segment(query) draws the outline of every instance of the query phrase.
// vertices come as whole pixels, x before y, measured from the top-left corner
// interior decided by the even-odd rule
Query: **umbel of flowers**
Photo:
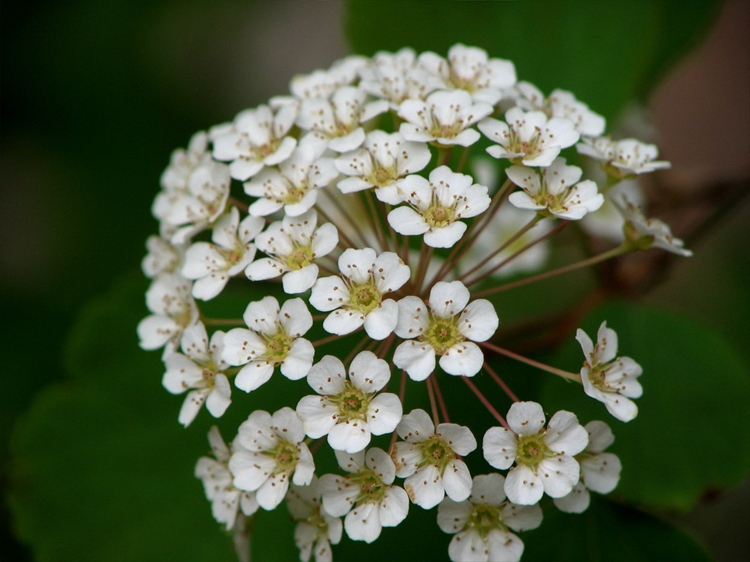
[[[513,63],[459,43],[444,56],[409,50],[342,59],[328,69],[293,78],[290,93],[238,114],[234,120],[195,134],[186,148],[174,151],[153,205],[160,232],[148,239],[143,271],[153,281],[145,297],[150,314],[137,327],[142,349],[163,349],[164,387],[173,394],[187,393],[177,421],[188,427],[205,404],[208,414],[219,419],[231,405],[233,391],[252,392],[279,376],[295,381],[308,394],[276,411],[250,410],[227,447],[215,427],[209,435],[213,456],[199,459],[195,473],[202,480],[216,520],[238,536],[247,531],[247,518],[285,503],[298,524],[294,537],[302,559],[331,560],[342,535],[369,543],[407,518],[410,509],[436,509],[436,525],[451,536],[448,554],[454,560],[519,560],[525,546],[516,534],[542,523],[541,499],[547,494],[562,511],[582,512],[589,504],[589,492],[610,493],[619,479],[620,461],[605,449],[615,438],[604,421],[580,422],[574,412],[560,411],[548,416],[540,404],[519,399],[487,360],[501,354],[573,381],[624,423],[636,417],[642,369],[634,359],[619,356],[616,332],[603,322],[595,342],[580,329],[575,336],[584,351],[579,372],[567,372],[504,349],[494,334],[503,315],[487,297],[504,290],[597,263],[630,252],[652,248],[691,255],[663,222],[645,217],[627,193],[614,196],[614,184],[670,165],[657,159],[657,147],[632,139],[615,140],[605,135],[605,121],[567,90],[544,93],[517,78]],[[621,215],[607,220],[621,230],[621,244],[589,259],[543,272],[551,238],[571,222],[596,237],[595,223],[587,221],[609,199]],[[458,377],[497,421],[496,427],[479,427],[470,412],[454,409],[440,387],[448,377]],[[210,301],[220,300],[228,286],[234,295],[247,294],[245,307],[232,318],[209,317]],[[404,411],[405,397],[419,386],[426,387],[430,406]],[[486,396],[471,380],[479,375],[494,380],[501,392]],[[587,159],[601,167],[598,184],[572,163]],[[463,457],[481,455],[488,474],[472,475]],[[340,469],[325,474],[316,468],[325,454]]]

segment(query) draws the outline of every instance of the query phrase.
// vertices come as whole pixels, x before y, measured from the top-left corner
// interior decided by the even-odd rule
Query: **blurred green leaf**
[[[147,312],[143,303],[146,280],[128,278],[102,299],[95,301],[84,311],[68,342],[67,366],[71,378],[40,393],[29,412],[17,424],[12,444],[13,459],[10,501],[20,536],[31,545],[38,559],[90,561],[236,560],[231,542],[212,517],[199,480],[192,475],[197,458],[209,452],[206,431],[215,423],[234,429],[255,408],[273,409],[296,399],[302,388],[289,389],[283,376],[276,387],[248,395],[234,391],[233,406],[219,423],[203,411],[188,430],[177,424],[177,414],[184,396],[169,396],[161,386],[162,367],[158,352],[146,353],[138,348],[135,325]],[[289,560],[298,556],[292,538],[293,526],[283,505],[274,514],[261,513],[256,517],[255,536],[280,538],[273,541],[257,541],[256,555],[263,560]],[[234,298],[235,309],[244,310],[241,298]]]
[[[696,541],[677,528],[652,516],[628,507],[615,504],[592,494],[592,502],[588,510],[579,515],[565,514],[551,506],[545,510],[545,519],[537,530],[519,534],[526,546],[523,558],[526,562],[557,560],[622,561],[662,562],[669,561],[707,561],[711,559]]]
[[[625,425],[611,417],[601,403],[586,396],[579,384],[568,384],[558,379],[546,379],[542,393],[542,403],[548,413],[562,408],[575,412],[583,424],[595,418],[609,422],[617,438],[610,450],[621,458],[623,465],[622,479],[616,491],[617,495],[633,503],[653,507],[687,510],[697,504],[703,494],[735,486],[750,472],[750,421],[747,406],[750,401],[750,380],[747,367],[742,360],[720,335],[687,317],[652,307],[622,302],[607,305],[594,311],[581,325],[593,339],[602,320],[618,333],[620,355],[634,358],[643,368],[644,373],[640,380],[644,388],[644,396],[637,400],[639,416]],[[572,340],[552,364],[577,372],[584,359],[577,341]]]
[[[615,119],[628,102],[647,93],[666,69],[666,64],[672,63],[688,49],[711,21],[717,2],[710,0],[700,0],[687,3],[676,0],[639,0],[596,2],[577,0],[562,2],[454,2],[442,0],[402,0],[396,3],[371,0],[348,0],[346,28],[350,44],[355,52],[370,55],[378,51],[395,51],[407,46],[419,51],[431,50],[445,56],[449,47],[458,42],[483,48],[492,56],[509,59],[515,63],[520,79],[530,81],[546,92],[559,88],[571,90],[579,98],[610,120]]]

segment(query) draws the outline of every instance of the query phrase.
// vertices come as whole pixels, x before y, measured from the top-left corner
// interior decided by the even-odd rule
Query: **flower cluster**
[[[605,121],[571,93],[557,89],[546,96],[530,83],[517,81],[514,64],[459,43],[445,56],[408,50],[340,60],[329,69],[294,78],[290,92],[193,137],[186,148],[174,152],[151,211],[159,221],[159,234],[149,238],[142,270],[153,281],[145,297],[150,314],[137,327],[142,349],[163,349],[164,387],[173,394],[187,393],[177,420],[188,427],[205,404],[208,414],[219,419],[231,404],[233,387],[249,394],[283,376],[309,393],[277,411],[251,410],[228,447],[214,427],[209,436],[214,458],[202,457],[196,468],[218,522],[235,531],[258,510],[272,510],[285,501],[298,526],[294,537],[302,559],[329,560],[342,536],[369,543],[406,518],[412,504],[427,510],[437,507],[437,526],[453,537],[447,550],[452,560],[518,560],[525,548],[517,533],[542,524],[540,501],[546,493],[563,511],[580,512],[588,505],[588,490],[607,494],[618,484],[620,464],[616,456],[603,450],[615,439],[604,421],[581,425],[573,412],[559,410],[548,421],[541,404],[519,400],[490,364],[501,353],[576,382],[620,421],[636,417],[642,369],[633,359],[617,356],[617,334],[602,323],[596,344],[580,329],[576,335],[586,357],[579,373],[569,373],[503,349],[495,334],[501,319],[491,297],[505,288],[503,276],[525,274],[523,284],[558,273],[544,269],[551,237],[569,223],[596,213],[620,180],[665,167],[653,145],[604,137]],[[627,200],[620,200],[626,242],[600,255],[562,269],[559,274],[651,246],[690,255],[662,222],[647,218]],[[476,427],[470,412],[453,411],[440,386],[446,374],[460,379],[499,423],[494,427]],[[212,317],[212,304],[224,293],[247,296],[235,318]],[[576,165],[583,157],[598,160],[610,179],[601,188]],[[477,449],[479,432],[488,474],[472,475],[465,458]],[[405,396],[419,386],[426,387],[429,404],[405,412]],[[494,380],[505,394],[486,396],[472,381],[479,376]],[[322,454],[337,462],[339,471],[321,474],[317,468]],[[481,144],[491,158],[476,157]]]

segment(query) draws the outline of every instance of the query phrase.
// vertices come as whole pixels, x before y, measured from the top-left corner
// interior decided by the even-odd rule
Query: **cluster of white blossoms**
[[[215,426],[209,436],[214,457],[201,457],[194,473],[202,480],[216,520],[237,533],[245,533],[247,518],[285,502],[298,525],[294,536],[302,560],[330,561],[342,536],[369,543],[406,518],[410,509],[436,509],[437,525],[452,537],[447,551],[452,560],[519,560],[525,546],[516,533],[541,525],[544,494],[561,510],[581,513],[589,504],[589,492],[610,493],[619,480],[620,461],[605,450],[615,438],[602,420],[581,425],[575,413],[561,410],[548,417],[539,403],[519,400],[491,364],[501,354],[576,382],[621,422],[636,417],[642,369],[631,357],[618,357],[618,335],[603,322],[595,343],[580,329],[575,336],[585,353],[580,372],[569,373],[505,350],[495,334],[503,313],[493,305],[492,294],[652,246],[689,256],[664,223],[647,217],[625,197],[614,201],[624,220],[623,244],[560,270],[543,271],[552,236],[568,224],[596,213],[617,183],[670,165],[657,159],[657,147],[631,139],[615,140],[605,136],[605,120],[568,91],[556,90],[546,96],[530,83],[517,81],[514,64],[459,43],[446,56],[409,50],[343,59],[328,69],[293,78],[290,94],[238,114],[234,120],[195,134],[186,149],[175,150],[152,208],[160,233],[149,238],[142,271],[153,281],[145,297],[150,314],[137,327],[142,349],[163,349],[164,387],[173,394],[187,393],[177,421],[187,427],[204,407],[217,419],[231,406],[233,389],[250,393],[283,377],[297,383],[302,394],[277,411],[251,410],[227,447]],[[440,388],[447,375],[465,381],[468,395],[497,419],[496,427],[477,427],[472,411],[455,410]],[[604,187],[584,178],[580,161],[597,160],[609,177]],[[487,395],[472,381],[476,376],[501,390]],[[325,455],[339,470],[322,474],[317,468]],[[240,299],[243,307],[227,317],[225,311]],[[405,396],[421,406],[405,412]],[[221,307],[212,306],[223,294],[233,296]],[[470,467],[485,466],[486,474],[472,475]]]

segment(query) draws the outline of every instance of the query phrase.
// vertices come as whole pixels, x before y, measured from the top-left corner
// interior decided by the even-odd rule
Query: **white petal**
[[[375,435],[381,435],[389,433],[395,430],[402,418],[403,411],[401,401],[395,394],[389,393],[384,393],[375,397],[370,403],[368,410],[368,422],[371,432]]]
[[[538,467],[538,474],[541,478],[544,490],[550,497],[561,497],[567,495],[575,484],[578,482],[580,474],[580,466],[574,458],[566,455],[543,460]]]
[[[359,504],[345,516],[344,527],[348,536],[353,540],[360,540],[371,543],[379,537],[382,529],[377,504],[371,502],[369,503]]]
[[[524,548],[523,542],[515,535],[511,533],[497,529],[491,529],[487,538],[487,544],[489,551],[489,560],[499,560],[511,562],[518,562],[521,558]]]
[[[349,370],[349,376],[355,387],[367,393],[373,393],[379,391],[387,384],[390,379],[390,370],[386,361],[378,358],[375,354],[369,351],[362,351],[351,362]]]
[[[306,434],[313,439],[317,439],[327,435],[330,430],[336,425],[338,412],[336,407],[330,403],[328,397],[316,396],[306,396],[301,399],[297,405],[296,410],[298,415],[302,421]]]
[[[339,517],[348,513],[352,507],[359,492],[359,486],[352,484],[348,479],[337,475],[329,474],[324,474],[319,481],[319,485],[322,496],[322,500],[325,511],[335,517]]]
[[[298,380],[307,376],[311,368],[314,357],[314,346],[306,339],[301,338],[295,340],[290,349],[286,358],[283,362],[280,368],[282,374],[290,380]]]
[[[447,373],[453,375],[474,376],[480,371],[484,362],[484,357],[480,348],[472,342],[467,341],[453,346],[440,358],[439,363],[442,369]]]
[[[483,454],[488,463],[493,467],[503,470],[510,468],[514,464],[517,448],[517,440],[515,434],[510,430],[500,427],[491,427],[486,432],[483,439]]]
[[[338,335],[346,335],[360,328],[365,322],[365,315],[358,311],[347,307],[336,310],[330,313],[323,323],[323,327],[327,332]]]
[[[430,509],[440,503],[445,496],[445,491],[440,473],[434,465],[426,465],[404,481],[404,487],[412,502],[425,509]]]
[[[469,300],[470,296],[468,289],[460,281],[446,282],[442,281],[435,284],[430,292],[429,306],[436,315],[441,318],[450,318],[459,314],[466,306]]]
[[[189,392],[184,400],[178,416],[179,423],[186,427],[190,425],[197,415],[198,412],[205,401],[209,391],[208,389],[202,389]]]
[[[468,529],[470,530],[460,532],[455,535],[450,542],[448,551],[450,559],[454,562],[488,562],[489,558],[489,551],[486,544],[475,529]]]
[[[549,448],[558,453],[571,456],[576,455],[585,449],[588,443],[588,434],[584,428],[578,423],[577,417],[573,413],[565,411],[558,411],[550,420],[548,426],[548,430],[544,438],[545,443]]]
[[[568,513],[583,513],[588,507],[590,503],[590,494],[585,486],[580,482],[565,496],[553,499],[553,501],[555,506],[562,511]]]
[[[467,466],[463,461],[455,460],[447,466],[443,474],[443,484],[446,494],[454,501],[462,501],[468,498],[471,493],[472,487],[472,479]]]
[[[409,500],[407,493],[401,488],[396,486],[391,486],[386,491],[380,503],[379,510],[380,519],[382,526],[389,527],[393,527],[398,525],[408,516]]]
[[[544,489],[541,478],[537,476],[526,466],[520,465],[511,469],[506,478],[504,489],[509,500],[514,503],[521,505],[531,505],[535,504],[540,500],[544,493]]]
[[[408,206],[400,206],[390,212],[387,218],[388,222],[393,229],[400,234],[408,236],[415,235],[419,235],[428,232],[429,227],[422,215],[418,213]]]
[[[430,345],[412,340],[402,342],[396,349],[393,358],[394,364],[398,367],[405,370],[411,379],[418,381],[425,380],[435,369],[435,351]]]
[[[337,424],[328,432],[328,444],[335,450],[350,453],[356,453],[364,450],[370,442],[371,438],[371,434],[368,425],[364,422],[360,420],[348,420]]]
[[[438,228],[432,228],[424,234],[424,243],[431,247],[438,248],[451,248],[464,234],[468,226],[463,221],[456,221],[444,227]]]
[[[502,510],[503,522],[512,529],[518,531],[523,531],[537,528],[541,524],[543,517],[541,507],[538,505],[522,506],[511,503],[506,503]]]
[[[594,491],[602,494],[606,494],[614,490],[619,481],[622,466],[620,460],[616,455],[609,453],[601,453],[591,458],[585,459],[581,464],[581,468],[586,487]]]
[[[427,439],[435,433],[435,429],[432,420],[425,410],[419,409],[415,409],[403,417],[397,428],[398,435],[403,439],[411,443],[415,443],[423,441]]]
[[[445,498],[438,506],[437,521],[439,526],[442,531],[449,534],[453,534],[464,529],[471,515],[472,511],[471,503],[468,501],[464,501],[456,503],[449,498]]]
[[[268,381],[274,372],[274,366],[266,361],[251,361],[240,370],[235,379],[235,385],[240,389],[246,392],[250,392],[257,389]]]
[[[529,401],[527,402],[517,402],[512,405],[509,410],[506,419],[510,427],[516,434],[525,436],[537,434],[544,427],[546,420],[542,407],[538,403]]]
[[[274,509],[280,504],[287,492],[289,485],[289,477],[284,473],[278,473],[269,477],[257,490],[256,497],[258,504],[264,509],[269,511]]]
[[[346,371],[344,366],[340,359],[331,355],[326,355],[319,362],[312,366],[308,374],[308,383],[314,390],[320,394],[329,395],[335,395],[340,393],[345,389]]]
[[[474,477],[472,485],[471,496],[471,502],[475,504],[484,504],[496,506],[500,506],[506,498],[505,493],[503,489],[505,478],[501,475],[497,473],[492,473],[485,475],[478,475]]]
[[[479,299],[469,303],[461,314],[459,321],[459,330],[466,338],[476,342],[482,342],[487,340],[494,335],[499,323],[498,317],[493,305],[488,301],[484,299]]]
[[[310,264],[300,269],[289,271],[283,276],[282,281],[284,292],[288,294],[297,294],[305,292],[313,286],[318,278],[319,268],[316,264]]]

